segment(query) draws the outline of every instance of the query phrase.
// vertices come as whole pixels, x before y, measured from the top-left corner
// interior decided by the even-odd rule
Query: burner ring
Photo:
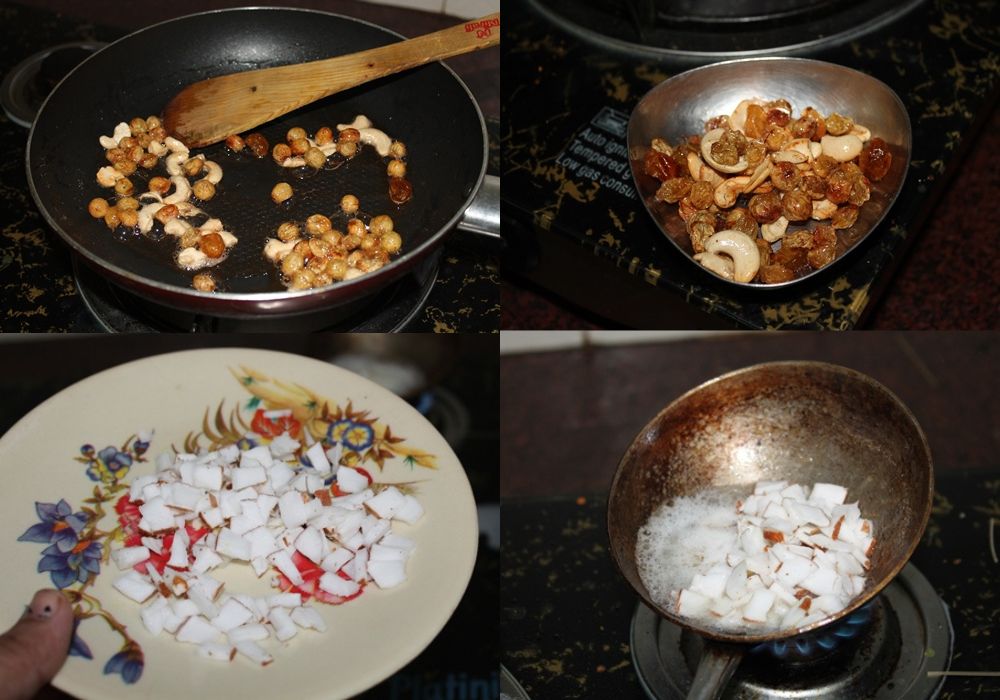
[[[631,16],[627,21],[599,11],[581,23],[569,14],[589,13],[588,5],[574,0],[526,0],[533,10],[567,33],[590,44],[635,56],[657,59],[672,58],[701,64],[724,59],[780,55],[809,55],[819,50],[841,45],[870,33],[897,20],[926,0],[906,0],[897,4],[888,0],[866,0],[879,9],[868,20],[857,22],[844,19],[832,25],[830,17],[802,18],[811,31],[799,31],[806,39],[784,39],[789,29],[781,19],[772,20],[778,27],[761,26],[761,22],[742,22],[732,18],[714,18],[711,23],[700,17],[694,24],[703,26],[699,31],[685,33],[684,27],[691,18],[683,18],[659,28],[645,26],[632,8],[636,0],[623,0],[619,3],[604,4],[601,8],[625,6]],[[751,44],[741,44],[732,29],[738,26],[756,30],[749,33]],[[724,31],[717,31],[720,23]],[[704,49],[710,43],[714,48]]]
[[[44,49],[27,57],[6,74],[0,87],[0,104],[8,117],[15,123],[26,128],[30,128],[42,104],[55,84],[84,59],[108,44],[104,42],[83,41],[62,44]],[[48,76],[43,75],[47,67],[51,68],[52,75]],[[38,84],[47,78],[50,84]]]
[[[812,691],[806,687],[796,686],[794,690],[764,687],[759,678],[738,667],[727,689],[726,698],[758,698],[765,700],[793,696],[801,698],[820,697],[881,698],[936,698],[944,681],[944,676],[928,677],[928,672],[948,670],[952,653],[953,633],[948,610],[931,585],[915,566],[908,564],[874,602],[894,624],[893,637],[886,654],[896,659],[888,678],[879,679],[879,686],[862,691],[852,684],[831,691],[830,684]],[[694,635],[662,619],[639,601],[630,626],[630,642],[633,665],[646,695],[653,700],[679,700],[685,697],[693,676],[684,653],[686,638]],[[788,665],[782,675],[793,675],[796,665]],[[823,655],[817,659],[825,664],[829,656]],[[936,652],[928,657],[925,653],[928,648]],[[845,664],[826,664],[839,667]],[[871,661],[880,661],[877,655]]]

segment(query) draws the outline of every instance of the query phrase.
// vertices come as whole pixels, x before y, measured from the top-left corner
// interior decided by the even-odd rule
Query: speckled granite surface
[[[504,501],[501,567],[501,617],[502,661],[534,699],[639,700],[646,697],[633,670],[628,629],[638,598],[615,569],[608,551],[606,528],[606,494],[538,500],[522,499]],[[949,609],[956,636],[951,671],[1000,671],[1000,608],[995,587],[1000,566],[992,560],[987,542],[991,516],[1000,525],[1000,469],[986,473],[949,475],[938,479],[933,514],[921,544],[911,560],[930,581]],[[950,700],[1000,693],[1000,678],[951,677],[946,680],[939,698]]]
[[[97,332],[101,330],[82,303],[74,285],[69,248],[46,225],[29,194],[24,169],[24,148],[28,133],[0,112],[0,143],[8,153],[0,165],[0,284],[5,301],[0,306],[0,332]],[[46,46],[81,40],[111,41],[130,30],[171,17],[209,9],[253,4],[220,0],[201,2],[190,0],[152,7],[100,1],[81,3],[64,0],[26,1],[43,9],[6,3],[0,5],[0,76],[24,58]],[[452,234],[443,248],[437,282],[424,308],[406,330],[422,332],[495,332],[499,327],[499,268],[495,253],[462,233]],[[454,24],[456,18],[347,0],[327,2],[275,2],[271,5],[307,6],[369,19],[410,36]],[[491,49],[454,60],[451,65],[467,80],[486,116],[495,117],[490,130],[496,134],[499,109],[499,50]],[[498,168],[494,157],[491,172]]]

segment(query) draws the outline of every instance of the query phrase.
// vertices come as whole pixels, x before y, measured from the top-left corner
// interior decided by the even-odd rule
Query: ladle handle
[[[742,648],[719,644],[706,641],[697,669],[687,696],[687,700],[716,700],[720,698],[734,672],[742,659],[744,652]]]

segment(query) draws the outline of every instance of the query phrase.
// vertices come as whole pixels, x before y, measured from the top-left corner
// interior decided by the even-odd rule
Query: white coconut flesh
[[[285,432],[268,444],[241,451],[235,444],[202,454],[164,454],[156,460],[156,474],[139,477],[131,483],[129,497],[139,506],[141,545],[113,547],[111,558],[121,572],[112,587],[141,606],[140,618],[151,635],[169,634],[177,641],[196,645],[199,655],[210,660],[230,662],[240,655],[254,664],[267,665],[275,659],[271,651],[306,630],[323,633],[328,627],[322,615],[297,592],[278,592],[260,597],[228,590],[217,577],[227,565],[248,566],[259,579],[278,570],[296,587],[306,583],[292,558],[297,553],[324,570],[317,587],[325,593],[347,599],[371,583],[384,590],[405,583],[407,561],[415,549],[415,542],[393,530],[398,523],[415,524],[424,513],[416,497],[390,485],[372,485],[361,471],[340,464],[342,446],[325,449],[320,442],[303,447]],[[152,553],[169,558],[161,574],[149,560]],[[194,543],[184,526],[211,531]],[[335,472],[339,496],[334,496],[324,481]],[[269,583],[276,588],[280,579],[275,575]]]
[[[784,481],[758,481],[751,495],[739,498],[732,489],[711,490],[676,499],[654,511],[637,535],[636,558],[640,577],[655,602],[681,616],[692,618],[697,624],[722,631],[762,633],[799,628],[817,622],[846,608],[864,590],[875,541],[873,521],[862,518],[858,503],[846,503],[847,488],[835,484],[817,483],[811,489]]]

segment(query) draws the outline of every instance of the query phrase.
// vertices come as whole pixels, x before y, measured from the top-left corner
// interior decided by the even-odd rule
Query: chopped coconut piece
[[[292,609],[290,613],[291,618],[296,624],[305,629],[313,629],[320,632],[326,632],[327,626],[319,612],[314,608],[310,606],[305,606]]]

